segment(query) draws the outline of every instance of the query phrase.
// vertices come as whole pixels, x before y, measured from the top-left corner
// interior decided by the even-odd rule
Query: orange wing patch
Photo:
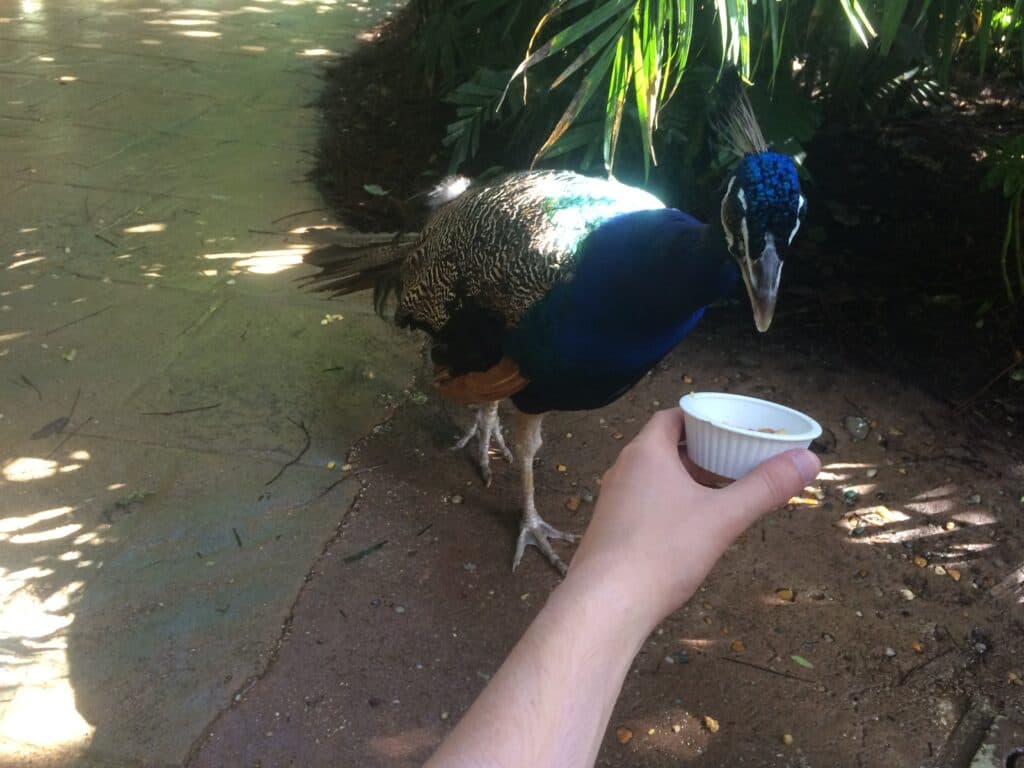
[[[442,397],[463,404],[480,404],[504,399],[524,389],[530,382],[520,374],[518,363],[505,356],[496,365],[485,371],[477,371],[453,377],[449,370],[443,367],[435,368],[434,383]]]

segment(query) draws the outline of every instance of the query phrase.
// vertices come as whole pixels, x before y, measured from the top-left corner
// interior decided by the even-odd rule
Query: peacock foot
[[[505,460],[512,464],[513,456],[505,442],[498,413],[498,402],[487,404],[477,409],[475,420],[463,436],[457,441],[451,450],[462,450],[475,435],[478,439],[476,459],[484,484],[489,487],[491,485],[492,475],[490,467],[490,455],[492,442]]]
[[[567,573],[568,567],[554,551],[549,540],[575,541],[576,535],[558,530],[545,522],[535,511],[524,515],[518,539],[512,566],[513,572],[518,568],[526,546],[531,545],[536,546],[563,577]]]

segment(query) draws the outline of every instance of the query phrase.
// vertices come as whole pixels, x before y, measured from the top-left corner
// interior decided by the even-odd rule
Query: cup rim
[[[710,424],[715,428],[751,439],[762,440],[770,442],[789,442],[812,441],[822,434],[822,427],[816,420],[801,411],[764,399],[724,392],[692,392],[680,397],[679,405],[685,414],[703,423]],[[779,434],[760,432],[731,425],[699,414],[694,411],[694,403],[703,397],[712,397],[722,399],[740,400],[757,403],[795,416],[807,424],[807,428],[804,432]]]

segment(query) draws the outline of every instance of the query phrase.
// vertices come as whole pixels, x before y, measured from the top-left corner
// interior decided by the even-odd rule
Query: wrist
[[[553,593],[550,602],[558,610],[563,606],[580,616],[593,630],[610,635],[636,652],[664,616],[659,603],[650,589],[644,586],[634,573],[620,567],[604,567],[599,563],[585,562],[578,565],[574,563],[564,581]]]

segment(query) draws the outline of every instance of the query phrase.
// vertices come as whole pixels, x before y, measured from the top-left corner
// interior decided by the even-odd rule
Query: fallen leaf
[[[378,184],[367,184],[363,185],[363,189],[368,193],[375,196],[384,196],[389,193]]]
[[[62,357],[65,361],[70,362],[74,361],[77,355],[77,349],[74,348],[62,354]]]
[[[70,421],[69,417],[63,416],[49,422],[31,435],[31,439],[36,440],[44,438],[54,434],[61,433]]]
[[[708,731],[714,734],[720,731],[720,725],[718,721],[714,718],[709,715],[705,715],[703,718],[703,722]]]
[[[962,575],[960,571],[956,569],[947,569],[948,575],[956,582],[960,581]]]
[[[795,594],[793,590],[789,588],[784,588],[782,589],[777,589],[775,593],[778,598],[783,601],[788,602],[794,602],[795,598]]]
[[[919,640],[915,640],[911,642],[911,646],[915,653],[919,654],[923,652],[923,646]]]
[[[810,662],[801,656],[795,654],[790,656],[791,660],[803,667],[810,669],[814,669],[814,665]]]
[[[621,727],[621,726],[616,729],[616,737],[619,743],[625,745],[633,738],[633,734],[632,730],[626,727]]]

